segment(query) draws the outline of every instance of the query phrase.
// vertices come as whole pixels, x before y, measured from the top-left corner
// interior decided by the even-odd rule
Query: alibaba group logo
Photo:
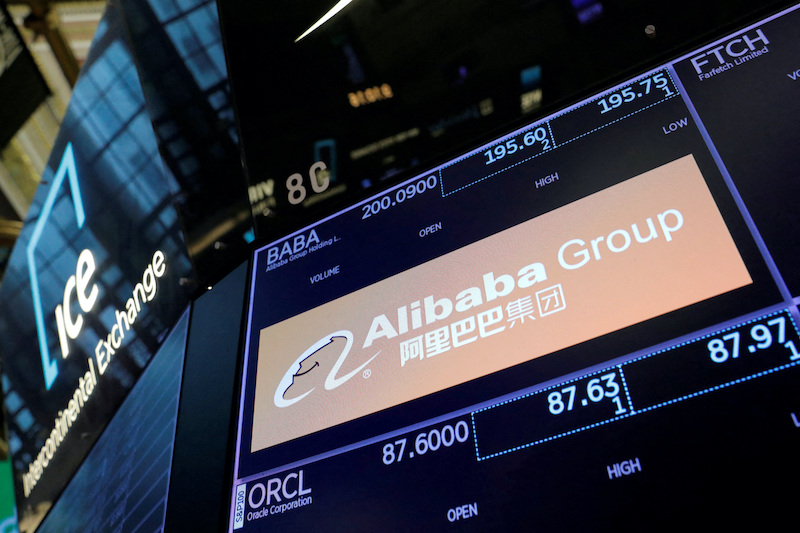
[[[378,355],[380,351],[363,363],[343,376],[336,376],[344,364],[353,345],[353,333],[346,330],[339,330],[326,336],[316,342],[294,361],[282,378],[275,392],[274,399],[274,404],[281,408],[290,406],[298,402],[310,394],[321,385],[327,390],[336,389],[360,372]],[[338,357],[325,376],[325,369],[338,354]]]

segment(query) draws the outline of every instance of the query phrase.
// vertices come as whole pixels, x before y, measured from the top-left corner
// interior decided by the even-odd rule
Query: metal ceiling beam
[[[68,83],[73,88],[78,77],[80,66],[69,44],[60,29],[57,12],[53,9],[50,0],[27,0],[9,3],[26,4],[31,7],[31,12],[24,20],[25,27],[33,31],[37,36],[43,36],[47,41]]]

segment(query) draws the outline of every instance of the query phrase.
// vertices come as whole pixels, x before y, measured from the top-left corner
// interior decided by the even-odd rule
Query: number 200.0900
[[[374,215],[393,206],[413,197],[418,194],[421,194],[436,187],[438,181],[436,175],[431,175],[426,178],[421,179],[414,183],[408,185],[395,191],[393,196],[389,194],[366,204],[362,206],[362,220]]]

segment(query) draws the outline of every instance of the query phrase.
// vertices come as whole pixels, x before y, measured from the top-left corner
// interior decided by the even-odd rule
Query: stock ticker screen
[[[796,207],[800,192],[797,118],[800,114],[800,11],[795,7],[759,21],[549,115],[504,134],[254,251],[229,518],[229,531],[376,531],[647,530],[657,526],[704,525],[783,524],[793,509],[789,486],[800,472],[797,456],[800,427],[798,314],[800,221]],[[312,194],[327,187],[326,174],[287,183],[289,195]]]

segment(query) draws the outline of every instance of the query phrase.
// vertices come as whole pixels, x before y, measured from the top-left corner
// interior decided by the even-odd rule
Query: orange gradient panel
[[[451,387],[753,283],[692,155],[670,163],[270,327],[259,332],[252,451],[256,451]]]

